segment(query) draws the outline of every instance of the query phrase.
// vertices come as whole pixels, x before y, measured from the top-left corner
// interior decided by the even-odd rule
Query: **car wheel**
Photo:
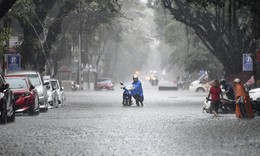
[[[12,114],[9,118],[8,116],[8,120],[7,118],[8,122],[14,122],[15,120],[15,109],[14,104],[15,106],[15,101],[13,100],[11,100],[12,112]]]
[[[44,111],[42,112],[47,112],[48,110],[48,103],[46,107],[42,109]]]
[[[55,108],[58,108],[59,105],[58,100],[56,97],[54,101],[55,105]]]
[[[8,120],[7,118],[8,122],[15,122],[15,113],[14,111],[10,117],[8,117]]]
[[[62,101],[62,106],[63,108],[66,104],[66,100],[65,96],[63,96]]]
[[[38,96],[35,96],[34,104],[32,104],[29,110],[29,115],[38,115],[39,113],[39,100]]]
[[[48,110],[48,106],[49,106],[47,98],[46,99],[44,105],[45,105],[44,112],[47,112]]]
[[[1,110],[0,123],[2,124],[6,124],[7,122],[7,112],[6,108],[4,108]]]
[[[126,101],[126,106],[131,106],[131,102],[130,98],[127,98]]]

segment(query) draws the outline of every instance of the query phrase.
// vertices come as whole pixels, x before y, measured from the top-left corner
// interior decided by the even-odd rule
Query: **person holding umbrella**
[[[209,99],[209,97],[211,97],[211,101],[210,110],[215,116],[218,116],[218,109],[221,102],[221,99],[223,99],[222,90],[221,92],[220,84],[218,80],[215,79],[209,82],[210,87],[211,85],[207,99]]]

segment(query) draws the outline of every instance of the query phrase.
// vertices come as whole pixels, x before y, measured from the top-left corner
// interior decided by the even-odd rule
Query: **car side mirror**
[[[30,85],[30,90],[32,90],[36,88],[32,85]]]
[[[44,86],[46,86],[50,83],[48,82],[43,83]]]
[[[62,88],[59,90],[63,91],[64,89],[64,87],[60,87]]]
[[[6,89],[9,88],[9,84],[7,83],[3,83],[2,85],[2,89]]]

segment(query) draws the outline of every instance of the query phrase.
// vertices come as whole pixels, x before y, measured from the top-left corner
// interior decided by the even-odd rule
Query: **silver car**
[[[27,76],[30,80],[33,85],[36,89],[38,93],[39,97],[39,101],[40,109],[42,109],[44,111],[48,111],[48,101],[47,92],[45,86],[43,85],[43,81],[39,72],[35,71],[21,71],[17,72],[9,73],[6,75],[20,75]]]
[[[62,87],[57,79],[50,79],[50,81],[52,85],[56,90],[58,94],[58,98],[59,96],[58,101],[58,102],[60,106],[65,106],[66,100],[65,94],[64,91],[64,87]]]
[[[55,86],[51,83],[50,79],[48,79],[46,80],[45,78],[44,82],[44,86],[46,87],[48,98],[49,108],[58,108],[58,94]]]

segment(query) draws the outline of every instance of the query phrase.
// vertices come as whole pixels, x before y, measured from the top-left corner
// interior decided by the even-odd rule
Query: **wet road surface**
[[[260,154],[260,116],[250,119],[243,120],[235,118],[235,114],[225,114],[215,118],[212,114],[202,113],[202,105],[207,93],[194,93],[182,90],[176,91],[158,91],[158,87],[152,87],[149,85],[144,85],[145,107],[137,107],[134,105],[130,107],[124,107],[121,105],[122,99],[122,92],[117,85],[114,91],[90,91],[66,92],[67,100],[67,105],[61,108],[51,109],[45,113],[41,113],[36,116],[17,116],[15,122],[4,125],[0,125],[0,155],[37,156],[35,155],[57,156],[112,155],[143,155],[166,156],[170,155],[211,156],[246,156],[244,155],[257,156]]]

